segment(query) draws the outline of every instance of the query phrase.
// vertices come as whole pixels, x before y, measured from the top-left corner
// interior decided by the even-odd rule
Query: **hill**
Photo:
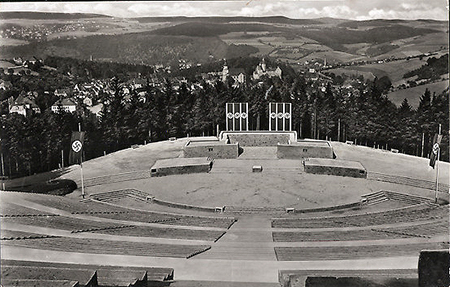
[[[0,47],[0,52],[4,58],[13,58],[19,55],[23,56],[35,56],[44,58],[48,55],[63,57],[68,57],[87,60],[92,56],[95,60],[106,61],[111,61],[123,63],[146,64],[156,64],[163,63],[166,65],[172,63],[177,63],[178,59],[185,59],[197,62],[206,62],[210,60],[210,55],[215,58],[219,59],[235,55],[246,56],[257,51],[254,47],[239,45],[228,45],[216,37],[195,37],[183,36],[161,35],[146,33],[135,33],[131,34],[111,35],[99,35],[73,39],[57,39],[49,41],[20,46],[6,46]]]
[[[427,88],[432,94],[434,93],[438,94],[442,92],[447,89],[448,89],[449,85],[448,80],[444,80],[446,81],[441,81],[433,83],[418,86],[410,88],[398,90],[390,93],[386,96],[395,104],[399,106],[405,98],[408,99],[409,104],[414,108],[416,108],[419,106],[420,98],[424,93]]]
[[[163,22],[198,22],[219,23],[248,22],[273,23],[283,24],[306,25],[321,24],[325,22],[320,19],[293,19],[282,16],[262,17],[189,17],[180,16],[176,17],[147,17],[131,18],[132,20],[136,20],[142,23]]]
[[[122,19],[93,14],[38,13],[26,12],[4,12],[0,21],[2,32],[12,25],[19,31],[26,26],[24,34],[17,33],[9,35],[5,39],[25,40],[33,43],[24,46],[22,41],[8,41],[8,46],[0,47],[0,53],[6,58],[49,55],[73,57],[87,59],[92,55],[97,59],[109,61],[127,61],[131,63],[158,63],[182,59],[207,63],[211,54],[216,59],[226,57],[244,57],[250,55],[268,56],[295,64],[317,58],[327,58],[331,64],[376,58],[403,57],[445,49],[449,45],[443,39],[448,36],[445,22],[433,21],[378,20],[368,21],[346,21],[342,19],[325,18],[311,19],[292,19],[284,17],[149,17]],[[82,19],[82,26],[75,27],[69,22],[74,19]],[[29,39],[29,34],[37,35],[38,39]],[[48,34],[44,41],[40,35]],[[143,60],[139,59],[138,55],[143,55]],[[66,29],[60,32],[60,26]],[[90,19],[96,23],[89,23]]]
[[[404,78],[408,78],[416,75],[418,80],[425,79],[429,79],[434,80],[440,78],[441,75],[448,74],[448,54],[446,54],[439,58],[431,57],[427,60],[426,64],[417,69],[404,74]]]
[[[0,20],[15,19],[23,19],[46,20],[53,20],[57,19],[60,20],[69,19],[92,18],[101,18],[106,17],[110,18],[111,17],[99,14],[81,13],[61,13],[39,12],[0,12]]]

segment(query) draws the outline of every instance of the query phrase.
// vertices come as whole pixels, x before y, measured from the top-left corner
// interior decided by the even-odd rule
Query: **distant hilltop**
[[[90,18],[94,18],[111,17],[104,15],[99,14],[81,13],[63,13],[41,12],[0,12],[0,20],[9,19],[33,19],[37,20],[54,19],[71,19]]]

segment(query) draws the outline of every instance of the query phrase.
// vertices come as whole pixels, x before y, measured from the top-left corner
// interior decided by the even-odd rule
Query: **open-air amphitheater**
[[[439,192],[435,191],[434,170],[429,167],[427,159],[367,147],[332,141],[297,140],[295,132],[222,132],[220,136],[175,139],[138,146],[83,163],[86,198],[81,198],[80,166],[71,166],[60,177],[76,180],[79,188],[67,196],[57,196],[16,192],[1,192],[1,286],[303,286],[448,286],[448,276],[438,273],[448,267],[448,256],[449,238],[448,209],[449,163],[439,162]]]

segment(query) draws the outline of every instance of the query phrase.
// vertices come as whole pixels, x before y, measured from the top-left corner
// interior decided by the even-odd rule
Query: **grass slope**
[[[432,94],[434,93],[438,94],[442,92],[449,87],[449,83],[446,79],[446,81],[439,81],[439,82],[422,85],[415,87],[396,91],[392,92],[387,95],[390,100],[395,104],[399,106],[405,98],[408,99],[409,104],[414,108],[416,108],[419,106],[420,98],[425,92],[426,89],[428,88]]]

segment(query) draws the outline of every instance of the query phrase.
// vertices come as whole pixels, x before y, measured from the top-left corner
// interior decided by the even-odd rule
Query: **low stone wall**
[[[248,131],[244,132],[232,131],[223,131],[220,135],[220,140],[229,140],[230,143],[239,143],[240,146],[277,146],[277,144],[288,144],[297,141],[297,133],[294,131],[287,131],[285,132],[281,131],[277,132],[265,131]]]
[[[324,141],[320,142],[308,141],[301,141],[288,144],[277,144],[277,157],[280,159],[288,159],[311,158],[334,158],[333,150],[331,146],[328,142]]]
[[[158,160],[152,167],[150,173],[152,177],[164,176],[180,174],[199,173],[207,173],[211,170],[213,162],[209,159],[205,158],[174,158],[176,159]]]
[[[343,176],[359,178],[367,178],[367,172],[360,162],[356,162],[339,160],[327,159],[311,159],[304,163],[305,172],[315,174],[333,175],[338,176]]]
[[[209,172],[211,168],[210,164],[204,164],[202,165],[194,165],[180,166],[166,167],[160,168],[155,171],[154,172],[152,168],[151,175],[153,177],[164,176],[180,174],[199,173],[207,173]]]
[[[239,156],[239,143],[229,144],[224,143],[226,142],[210,141],[204,141],[202,142],[198,141],[196,142],[189,142],[184,146],[183,151],[183,156],[186,158],[203,157],[207,157],[213,159],[233,159]]]
[[[163,200],[155,198],[152,198],[151,201],[156,204],[173,208],[187,209],[192,210],[200,211],[213,212],[217,212],[217,209],[213,207],[208,207],[189,205],[180,203],[176,203]]]

